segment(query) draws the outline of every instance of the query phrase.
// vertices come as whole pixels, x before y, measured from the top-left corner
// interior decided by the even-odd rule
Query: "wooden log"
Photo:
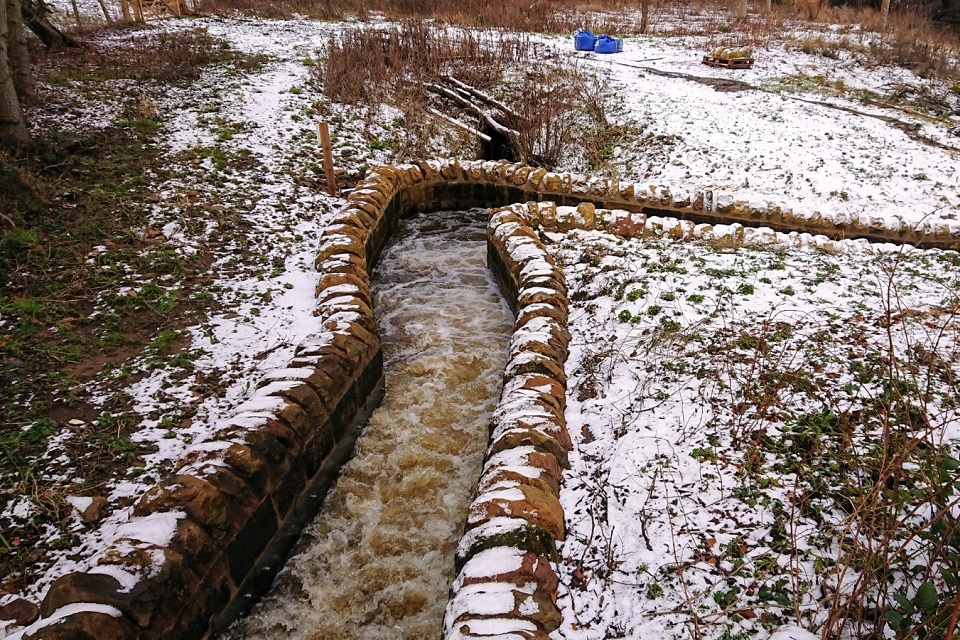
[[[503,102],[485,93],[450,76],[444,76],[443,80],[451,84],[455,87],[463,91],[487,105],[495,108],[514,119],[519,120],[520,116]]]
[[[473,128],[468,125],[457,120],[431,107],[427,109],[428,112],[435,116],[439,117],[456,126],[488,142],[492,141],[491,137]]]
[[[447,98],[473,113],[479,118],[483,120],[490,129],[510,140],[517,140],[519,137],[519,132],[498,122],[493,116],[466,98],[455,91],[445,87],[432,83],[425,86],[430,91]]]

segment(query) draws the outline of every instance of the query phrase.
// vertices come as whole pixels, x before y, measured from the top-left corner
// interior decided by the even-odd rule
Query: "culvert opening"
[[[324,638],[379,640],[439,638],[449,588],[454,576],[454,551],[460,537],[488,438],[488,424],[498,399],[514,319],[486,265],[486,211],[430,213],[403,220],[379,260],[372,279],[374,306],[383,347],[386,393],[357,442],[354,455],[327,496],[317,518],[307,528],[269,593],[222,637],[231,639]]]

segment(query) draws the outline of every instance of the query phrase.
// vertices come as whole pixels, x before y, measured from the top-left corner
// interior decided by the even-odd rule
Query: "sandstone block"
[[[460,574],[458,583],[464,586],[494,582],[502,584],[511,584],[517,587],[522,587],[533,584],[535,591],[549,596],[554,594],[559,587],[559,580],[547,556],[528,551],[518,550],[514,552],[516,560],[512,569],[488,575],[485,566],[486,555],[503,557],[505,550],[501,548],[496,548],[477,555],[466,563]],[[471,565],[478,565],[475,570]]]
[[[0,621],[11,621],[18,626],[28,626],[37,620],[40,615],[40,610],[37,605],[23,598],[17,598],[0,607]]]
[[[532,191],[537,192],[541,190],[544,180],[547,174],[547,170],[542,168],[538,168],[528,172],[526,183],[526,187]]]
[[[144,516],[151,513],[181,510],[200,524],[214,531],[222,531],[229,519],[228,505],[223,495],[213,484],[197,477],[186,475],[178,475],[163,480],[149,489],[136,504],[133,510],[133,516]]]
[[[122,617],[117,617],[97,611],[80,611],[67,616],[24,637],[24,640],[131,640],[137,637],[135,628],[132,622]]]
[[[76,572],[67,574],[54,581],[40,605],[40,613],[43,618],[50,617],[57,609],[70,604],[86,602],[109,605],[118,608],[126,603],[127,597],[121,584],[116,578],[105,574],[85,573]]]
[[[567,448],[554,438],[541,431],[518,428],[505,431],[490,444],[487,455],[493,455],[511,449],[529,446],[542,453],[552,455],[564,469],[569,468],[569,462]]]

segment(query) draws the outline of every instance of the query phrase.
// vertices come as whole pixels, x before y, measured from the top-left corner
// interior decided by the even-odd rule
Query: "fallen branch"
[[[457,120],[431,107],[426,110],[433,115],[443,119],[457,127],[474,135],[488,142],[492,141],[491,137],[473,128],[468,125]]]
[[[521,118],[518,114],[503,102],[484,93],[473,87],[462,82],[451,76],[444,76],[443,80],[487,105],[496,108],[516,121]]]
[[[432,83],[426,85],[427,89],[438,95],[445,97],[471,112],[479,118],[493,131],[511,141],[516,141],[519,137],[519,132],[500,123],[490,114],[466,98],[455,91],[445,87]]]

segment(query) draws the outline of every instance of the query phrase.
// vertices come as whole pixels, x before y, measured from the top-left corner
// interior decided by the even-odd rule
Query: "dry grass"
[[[423,101],[425,94],[424,85],[448,74],[479,88],[487,88],[500,81],[509,66],[529,61],[529,43],[524,37],[498,33],[477,33],[472,31],[438,29],[418,20],[408,20],[393,28],[358,27],[347,29],[327,41],[320,64],[314,66],[314,79],[330,99],[341,103],[375,105],[385,102]]]
[[[574,0],[538,0],[534,2],[518,2],[514,0],[497,0],[479,3],[465,3],[458,0],[278,0],[274,2],[259,0],[199,0],[197,4],[199,12],[221,13],[234,11],[271,18],[291,17],[296,14],[322,19],[341,19],[351,16],[365,20],[374,12],[388,19],[400,21],[412,18],[431,18],[439,22],[474,28],[503,28],[541,32],[569,32],[582,25],[586,15],[602,12],[606,16],[593,28],[614,32],[631,26],[632,22],[616,18],[626,8],[638,8],[637,1],[617,0],[610,2],[582,2]]]
[[[232,63],[239,68],[252,69],[264,62],[265,58],[257,56],[240,56],[223,42],[212,37],[203,28],[173,33],[158,31],[147,31],[121,43],[114,43],[108,46],[88,46],[82,49],[62,52],[43,52],[43,63],[55,67],[53,74],[54,82],[63,77],[79,76],[83,79],[100,80],[133,80],[139,82],[179,83],[195,81],[207,65],[219,63]],[[110,30],[141,30],[141,25],[118,25]]]
[[[314,67],[314,81],[330,101],[375,110],[383,103],[402,110],[402,124],[405,134],[398,157],[430,151],[429,138],[438,131],[425,114],[427,107],[452,107],[428,92],[428,86],[449,75],[482,91],[497,93],[510,105],[509,114],[499,114],[502,124],[519,133],[510,143],[513,158],[540,166],[553,167],[574,150],[575,142],[585,150],[592,165],[598,167],[602,151],[614,143],[619,130],[607,123],[604,92],[595,77],[576,68],[562,68],[555,63],[535,61],[531,56],[531,47],[527,37],[497,30],[480,32],[456,28],[441,28],[418,20],[407,20],[390,29],[364,26],[348,29],[327,41],[320,60]],[[473,116],[461,113],[458,117],[467,118]]]
[[[892,64],[914,69],[922,74],[949,79],[957,78],[960,37],[956,31],[934,25],[931,19],[939,3],[926,0],[913,0],[896,3],[887,24],[883,26],[879,12],[869,6],[833,6],[826,0],[781,0],[766,14],[763,0],[753,0],[747,20],[734,20],[736,0],[649,0],[647,33],[666,35],[706,35],[761,47],[786,37],[797,48],[836,57],[846,49],[873,65]],[[584,25],[596,33],[637,34],[641,32],[640,0],[616,0],[607,3],[566,0],[538,0],[532,3],[507,0],[470,4],[454,0],[279,0],[271,3],[260,0],[199,0],[197,6],[201,12],[221,13],[235,11],[272,18],[288,17],[298,14],[326,20],[356,17],[364,21],[374,13],[395,21],[423,18],[467,28],[497,28],[529,32],[568,33]],[[849,37],[842,39],[811,33],[794,37],[796,31],[820,31],[825,24],[838,25]]]

